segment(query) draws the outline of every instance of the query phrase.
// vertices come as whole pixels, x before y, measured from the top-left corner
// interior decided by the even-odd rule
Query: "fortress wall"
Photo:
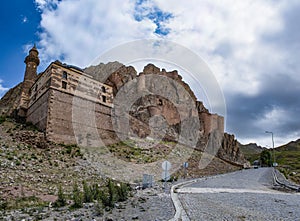
[[[225,129],[224,122],[224,117],[222,116],[217,115],[218,117],[217,121],[218,119],[218,130],[222,133],[224,133]]]
[[[46,135],[48,139],[59,143],[72,144],[78,143],[79,145],[86,146],[101,146],[113,143],[116,138],[113,130],[110,116],[111,108],[98,103],[74,96],[73,95],[52,89],[49,104],[49,115]]]
[[[27,113],[27,117],[26,121],[29,122],[33,123],[35,125],[41,130],[45,131],[47,126],[48,105],[49,93],[49,91],[48,91],[41,96],[33,103],[31,103],[31,105],[28,109]]]
[[[224,119],[223,117],[216,114],[212,114],[204,112],[202,113],[200,113],[200,118],[201,120],[204,124],[204,133],[207,137],[212,131],[217,130],[223,134],[224,132]]]

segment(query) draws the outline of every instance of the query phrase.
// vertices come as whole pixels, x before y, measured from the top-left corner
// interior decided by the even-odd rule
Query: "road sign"
[[[184,162],[183,165],[184,168],[188,168],[188,162]]]
[[[168,161],[164,161],[162,164],[162,169],[167,171],[170,170],[171,167],[171,163]]]
[[[164,181],[168,181],[170,178],[170,173],[166,170],[162,172],[162,180]]]
[[[143,178],[142,187],[143,189],[152,187],[153,185],[153,175],[143,174]]]

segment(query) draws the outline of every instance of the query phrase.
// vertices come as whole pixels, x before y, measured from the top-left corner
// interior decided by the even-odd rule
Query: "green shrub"
[[[62,207],[66,205],[66,199],[64,194],[63,193],[61,185],[59,185],[58,190],[58,199],[54,202],[53,206],[56,207]]]
[[[102,202],[102,204],[106,207],[110,207],[111,204],[110,201],[108,194],[106,194],[106,192],[102,190],[99,192],[99,196],[98,200]]]
[[[83,203],[82,194],[80,191],[78,186],[76,182],[75,182],[73,186],[73,195],[72,200],[73,198],[73,203],[72,208],[81,208]]]
[[[100,191],[99,187],[97,183],[93,183],[95,184],[92,184],[91,188],[90,186],[91,193],[93,200],[99,200],[100,192]]]
[[[101,191],[100,197],[102,202],[104,206],[111,208],[113,208],[115,203],[120,201],[124,201],[127,200],[129,193],[130,189],[128,185],[123,183],[119,183],[117,184],[113,181],[110,178],[106,186],[107,190],[107,194],[104,193],[106,192]]]
[[[36,155],[33,153],[31,155],[31,159],[33,159],[37,160],[38,159]]]
[[[0,116],[0,124],[1,124],[6,121],[6,116]]]
[[[90,186],[87,185],[86,181],[84,181],[83,184],[83,192],[84,190],[83,195],[84,193],[83,197],[83,201],[87,203],[92,202],[94,200],[92,191]]]
[[[7,158],[8,160],[12,160],[15,159],[11,156],[8,156]]]
[[[72,146],[67,146],[66,149],[67,149],[66,152],[67,154],[71,154],[72,150]]]
[[[7,201],[0,200],[0,210],[6,210],[8,206],[8,205]]]
[[[103,209],[103,205],[101,201],[99,202],[98,200],[98,202],[94,204],[95,215],[98,216],[102,216],[104,214]]]
[[[121,183],[121,184],[116,186],[116,188],[118,196],[118,201],[126,201],[128,197],[128,194],[130,190],[129,186],[127,184]]]

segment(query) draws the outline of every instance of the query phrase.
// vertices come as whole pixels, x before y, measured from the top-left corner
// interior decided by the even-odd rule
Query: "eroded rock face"
[[[217,156],[220,157],[220,158],[230,162],[234,162],[242,165],[247,162],[246,161],[244,157],[244,156],[240,150],[238,141],[236,140],[234,135],[225,133],[223,138],[221,147],[218,152]]]
[[[13,88],[12,88],[1,98],[0,103],[0,115],[3,115],[8,116],[12,115],[14,110],[18,107],[20,100],[22,85],[22,83],[19,84]]]
[[[88,73],[88,74],[93,76],[95,79],[108,85],[113,87],[113,91],[114,97],[116,94],[123,85],[137,77],[137,73],[135,69],[131,66],[126,66],[118,62],[110,62],[106,64],[102,63],[96,66],[92,66],[85,69],[84,72]]]

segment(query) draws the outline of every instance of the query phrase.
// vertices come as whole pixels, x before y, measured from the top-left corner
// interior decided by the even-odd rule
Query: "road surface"
[[[260,168],[256,169],[243,170],[227,174],[201,180],[195,183],[184,186],[177,190],[179,193],[179,199],[190,220],[202,220],[206,221],[211,220],[215,221],[220,220],[224,221],[231,220],[268,220],[272,221],[279,220],[300,221],[300,193],[289,193],[281,192],[272,189],[273,181],[272,172],[272,168]]]

